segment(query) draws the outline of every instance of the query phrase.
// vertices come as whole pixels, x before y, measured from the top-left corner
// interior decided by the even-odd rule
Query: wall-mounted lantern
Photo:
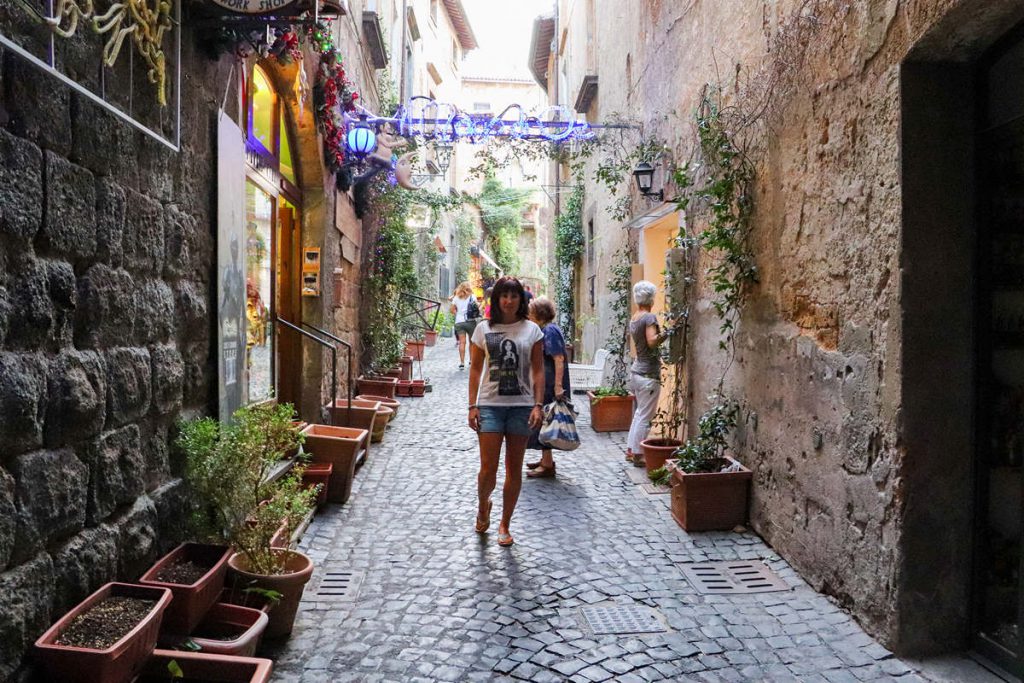
[[[377,147],[377,134],[367,121],[367,117],[364,113],[359,119],[349,130],[346,137],[346,144],[350,152],[358,158],[362,159],[375,151]]]
[[[654,173],[655,169],[650,163],[645,161],[639,163],[633,172],[634,177],[639,191],[643,196],[661,201],[664,201],[664,190],[652,191]]]

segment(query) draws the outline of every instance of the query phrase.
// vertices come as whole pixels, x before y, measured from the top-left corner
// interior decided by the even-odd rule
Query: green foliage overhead
[[[454,281],[452,289],[460,284],[469,280],[469,273],[471,264],[470,247],[478,238],[476,226],[471,217],[465,213],[460,213],[456,220],[456,254],[454,268]]]
[[[485,179],[481,192],[476,198],[476,202],[480,209],[486,248],[499,267],[507,274],[516,274],[519,270],[518,239],[520,234],[523,218],[532,190],[505,187],[492,175]]]
[[[575,312],[574,290],[575,271],[578,260],[582,257],[585,245],[585,241],[582,222],[582,212],[584,193],[582,184],[577,184],[568,198],[554,222],[556,266],[555,301],[560,323],[564,330],[572,330],[574,326]]]

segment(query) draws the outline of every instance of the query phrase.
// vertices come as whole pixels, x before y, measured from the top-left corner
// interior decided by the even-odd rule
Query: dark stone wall
[[[195,38],[186,30],[182,42],[182,141],[179,153],[163,146],[11,54],[1,54],[0,99],[0,597],[0,681],[24,677],[15,673],[32,642],[54,619],[101,584],[112,579],[133,579],[179,538],[182,526],[181,463],[174,460],[170,447],[176,419],[184,412],[207,412],[216,392],[210,313],[216,178],[214,117],[228,78],[230,59],[213,62],[195,51]],[[135,97],[148,97],[151,92],[137,88]]]

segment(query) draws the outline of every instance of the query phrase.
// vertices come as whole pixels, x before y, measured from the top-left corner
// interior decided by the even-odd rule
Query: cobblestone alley
[[[278,656],[276,680],[308,683],[350,681],[483,681],[487,680],[576,681],[928,681],[871,639],[846,613],[807,585],[752,532],[685,534],[668,513],[669,496],[647,494],[629,478],[623,455],[624,434],[597,434],[589,429],[584,396],[577,395],[583,447],[558,457],[558,478],[525,481],[512,526],[516,544],[507,550],[496,545],[501,479],[495,493],[491,532],[479,537],[473,529],[477,451],[475,434],[466,427],[466,371],[459,371],[452,339],[440,339],[423,365],[435,388],[423,398],[404,399],[400,414],[358,474],[350,502],[316,517],[301,546],[318,565],[292,637]],[[726,597],[699,594],[682,573],[683,562],[764,558],[793,590]],[[667,631],[635,635],[594,635],[580,610],[603,603],[636,604],[657,609]],[[351,572],[351,589],[337,602],[316,602],[317,583],[325,572]],[[979,669],[977,680],[989,680]]]

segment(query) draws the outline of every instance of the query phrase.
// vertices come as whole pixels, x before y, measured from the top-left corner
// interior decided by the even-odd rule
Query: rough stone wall
[[[726,376],[725,391],[743,407],[736,445],[739,458],[755,472],[751,513],[753,526],[815,586],[835,596],[889,646],[928,649],[955,646],[967,620],[965,576],[949,572],[933,586],[910,585],[902,566],[921,560],[905,556],[906,485],[916,473],[902,438],[901,229],[900,65],[917,42],[939,23],[951,24],[944,35],[927,39],[941,59],[970,59],[966,45],[984,35],[989,43],[1014,22],[1004,2],[973,8],[957,0],[843,2],[839,0],[788,0],[784,2],[649,1],[637,4],[639,29],[631,33],[622,3],[598,2],[598,37],[601,44],[597,120],[623,110],[640,119],[644,133],[665,139],[681,161],[693,150],[693,112],[705,82],[721,88],[724,103],[752,111],[769,101],[753,128],[744,131],[757,171],[753,245],[761,278],[742,313],[735,360]],[[691,417],[694,424],[726,366],[709,291],[700,283],[691,354]],[[916,604],[953,602],[948,612],[902,612],[894,607],[907,594],[926,596]],[[608,198],[588,183],[587,211],[599,217]],[[618,240],[600,241],[597,272],[603,274]],[[959,535],[954,545],[964,551],[970,539]],[[961,622],[949,627],[946,615]]]
[[[213,114],[223,94],[229,66],[195,55],[190,35],[183,36],[182,150],[176,154],[9,54],[3,54],[0,135],[0,579],[0,680],[8,680],[35,638],[59,615],[107,580],[134,578],[181,536],[181,464],[169,450],[175,419],[184,412],[208,410],[215,386],[211,350],[210,296],[213,243],[211,228],[215,180]]]

